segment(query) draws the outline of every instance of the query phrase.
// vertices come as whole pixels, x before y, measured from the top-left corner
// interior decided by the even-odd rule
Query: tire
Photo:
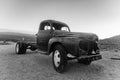
[[[81,63],[85,65],[90,65],[92,61],[91,60],[83,59],[77,59],[79,64],[80,63]]]
[[[54,68],[57,72],[62,73],[64,72],[67,64],[67,53],[63,46],[59,45],[56,45],[54,48],[54,50],[52,56],[52,60]]]
[[[21,42],[17,42],[15,48],[16,55],[17,54],[25,54],[26,53],[27,45],[26,44]]]

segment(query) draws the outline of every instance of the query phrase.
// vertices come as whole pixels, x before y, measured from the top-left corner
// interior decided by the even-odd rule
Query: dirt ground
[[[27,51],[27,53],[22,55],[19,55],[15,54],[15,44],[11,44],[13,45],[0,45],[0,80],[120,80],[120,51],[102,51],[101,53],[103,57],[103,59],[101,60],[92,62],[91,65],[87,66],[83,65],[84,64],[79,64],[74,60],[69,62],[67,66],[67,70],[65,73],[61,74],[56,72],[53,67],[52,63],[51,56],[49,56],[41,55],[40,53],[36,52]]]

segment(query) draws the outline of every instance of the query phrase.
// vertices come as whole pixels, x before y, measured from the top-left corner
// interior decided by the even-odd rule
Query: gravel
[[[75,60],[71,61],[68,63],[66,72],[61,74],[56,72],[53,67],[51,58],[51,54],[50,56],[42,55],[36,51],[33,52],[28,50],[26,54],[19,55],[15,54],[15,42],[14,44],[8,45],[0,45],[0,80],[120,80],[120,61],[118,60],[114,60],[110,58],[116,58],[116,56],[120,58],[120,54],[119,56],[120,51],[116,52],[112,51],[102,51],[101,53],[103,57],[103,59],[101,60],[95,61],[90,64],[92,65],[87,66],[82,64],[78,64]]]

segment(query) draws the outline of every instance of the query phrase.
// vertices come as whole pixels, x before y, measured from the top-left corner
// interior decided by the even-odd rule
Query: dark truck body
[[[87,54],[92,52],[92,51],[96,50],[98,53],[99,55],[99,49],[97,45],[99,44],[97,44],[98,40],[98,36],[96,34],[90,33],[86,33],[74,32],[70,32],[70,30],[68,26],[67,25],[67,24],[60,22],[52,20],[47,20],[43,21],[40,25],[38,33],[36,34],[37,36],[37,42],[36,40],[38,47],[38,49],[44,51],[46,51],[48,55],[51,53],[53,47],[51,46],[53,46],[57,43],[59,43],[64,46],[64,47],[67,51],[69,53],[73,55],[73,56],[77,56],[78,58],[78,56],[87,55]],[[55,24],[62,24],[60,25],[64,26],[68,28],[68,31],[55,30],[54,31],[52,27],[54,27],[53,25]],[[40,27],[43,27],[44,24],[47,24],[51,26],[51,29],[49,30],[45,30]],[[55,27],[60,27],[58,26],[57,26]]]
[[[27,49],[31,49],[33,50],[37,49],[44,52],[43,54],[48,55],[49,55],[54,52],[55,52],[56,45],[62,46],[63,47],[65,52],[66,52],[67,60],[76,59],[85,61],[87,60],[89,62],[97,60],[102,59],[102,58],[99,51],[98,44],[98,36],[96,34],[90,33],[73,32],[71,32],[67,24],[65,24],[65,23],[53,20],[44,20],[46,21],[42,21],[39,27],[38,33],[36,35],[36,43],[32,43],[22,42],[27,45]],[[54,66],[56,70],[56,71],[61,72],[57,70],[55,66]]]

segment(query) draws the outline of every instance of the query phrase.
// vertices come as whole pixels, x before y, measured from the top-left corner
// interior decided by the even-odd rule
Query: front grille
[[[85,51],[89,54],[91,54],[94,49],[95,49],[95,45],[96,45],[95,41],[87,40],[82,40],[84,41],[80,41],[79,45],[80,49],[84,50]]]

